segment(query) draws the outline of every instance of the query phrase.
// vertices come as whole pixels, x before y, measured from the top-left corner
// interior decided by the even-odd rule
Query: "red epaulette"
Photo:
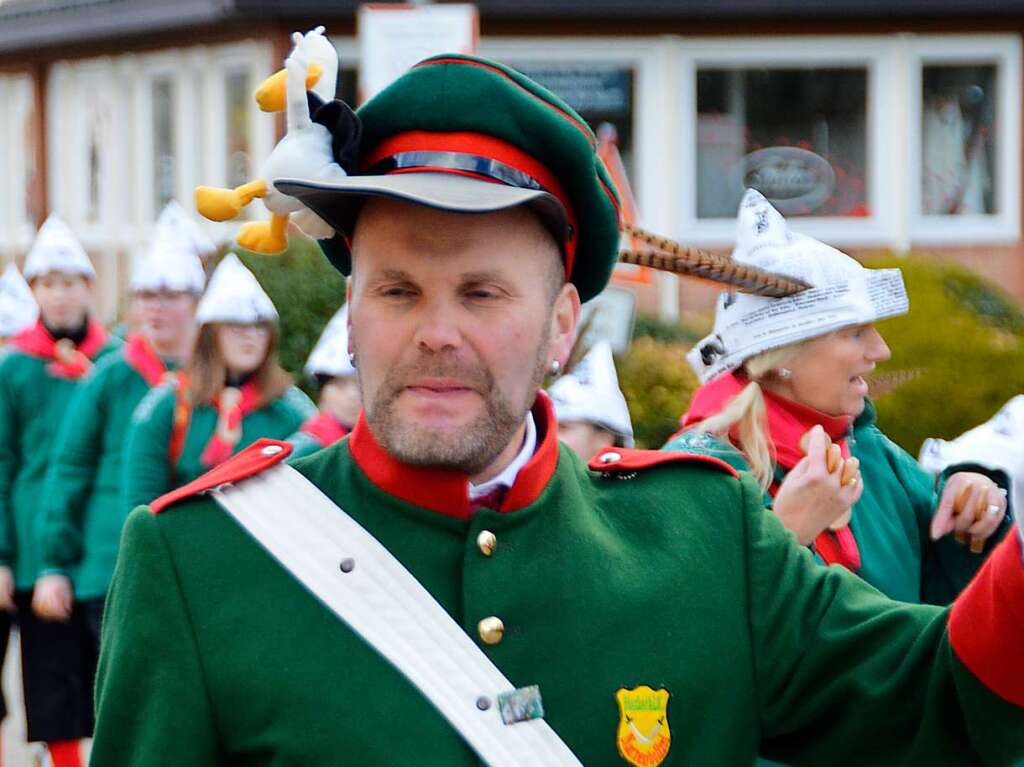
[[[632,472],[670,463],[690,463],[697,462],[711,465],[738,478],[737,470],[723,460],[703,454],[677,451],[647,450],[613,447],[606,447],[599,452],[589,461],[588,466],[591,470],[602,472]]]
[[[153,513],[159,513],[177,502],[222,485],[246,479],[267,469],[281,462],[291,454],[293,446],[287,442],[266,438],[261,438],[238,453],[193,481],[164,495],[152,502],[149,506]]]

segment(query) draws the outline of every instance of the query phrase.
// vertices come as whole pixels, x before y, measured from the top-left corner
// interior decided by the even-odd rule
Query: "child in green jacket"
[[[136,329],[118,352],[105,358],[75,392],[58,436],[47,478],[49,492],[42,502],[40,531],[40,569],[35,587],[36,612],[46,620],[69,620],[73,602],[84,618],[90,666],[94,666],[99,650],[99,630],[107,588],[114,568],[122,526],[129,510],[121,506],[120,482],[125,434],[133,411],[148,391],[168,379],[184,364],[191,349],[194,312],[206,281],[200,254],[212,253],[214,245],[173,200],[159,217],[149,251],[136,267],[131,284],[131,316]]]
[[[122,479],[122,508],[126,510],[145,503],[200,476],[260,437],[287,438],[315,411],[314,406],[279,365],[276,356],[278,314],[252,273],[231,253],[219,265],[195,314],[199,329],[183,386],[165,385],[152,390],[136,408],[126,435]]]
[[[90,318],[91,289],[95,274],[92,263],[67,226],[54,215],[43,224],[26,260],[25,274],[40,309],[39,321],[13,337],[0,358],[0,594],[0,606],[6,619],[0,625],[1,643],[6,646],[9,614],[16,609],[20,633],[28,740],[47,742],[55,767],[79,765],[78,740],[91,735],[93,722],[90,670],[83,667],[80,650],[83,636],[81,615],[69,613],[63,621],[44,620],[33,612],[33,590],[40,563],[37,534],[41,511],[54,487],[44,481],[58,428],[83,377],[90,372],[95,362],[118,346],[100,324]]]

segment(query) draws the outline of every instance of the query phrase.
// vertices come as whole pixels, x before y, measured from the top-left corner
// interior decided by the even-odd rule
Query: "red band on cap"
[[[362,167],[366,169],[399,154],[414,152],[444,152],[484,157],[495,160],[531,177],[546,191],[553,195],[563,205],[570,228],[568,236],[564,243],[566,279],[571,277],[578,237],[578,228],[574,211],[569,197],[553,172],[532,156],[509,143],[488,135],[470,132],[445,132],[411,131],[392,136],[377,145],[363,158]],[[423,167],[421,172],[446,172],[491,180],[456,168],[448,169],[433,167]],[[417,169],[405,168],[398,172],[411,172]]]

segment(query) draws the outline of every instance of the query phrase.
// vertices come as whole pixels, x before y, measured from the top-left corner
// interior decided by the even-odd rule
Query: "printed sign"
[[[359,72],[359,98],[362,103],[371,98],[418,62],[428,57],[443,53],[459,53],[470,54],[475,52],[479,35],[479,23],[476,5],[470,4],[424,5],[372,3],[360,6],[357,20],[361,62]]]

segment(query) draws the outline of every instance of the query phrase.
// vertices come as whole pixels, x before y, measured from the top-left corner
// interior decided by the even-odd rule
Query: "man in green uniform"
[[[52,215],[40,230],[26,260],[25,274],[40,308],[40,321],[14,336],[0,359],[0,586],[0,608],[11,609],[11,587],[20,631],[28,740],[47,742],[56,764],[76,764],[78,739],[91,734],[92,708],[87,670],[82,670],[80,654],[80,616],[69,622],[54,623],[40,619],[32,611],[32,595],[40,560],[36,534],[41,508],[51,489],[44,481],[55,437],[73,394],[95,361],[118,346],[89,315],[94,270],[84,250],[64,223]]]
[[[118,352],[107,356],[81,385],[71,401],[55,447],[47,478],[50,491],[42,501],[40,533],[41,563],[34,594],[35,611],[46,620],[69,621],[73,598],[84,618],[85,638],[83,653],[95,663],[99,649],[99,631],[104,599],[113,572],[122,526],[130,509],[123,507],[120,490],[123,445],[133,411],[148,391],[166,380],[185,362],[191,346],[194,311],[206,279],[200,256],[211,253],[216,247],[173,200],[158,218],[150,248],[136,266],[131,283],[131,312],[137,329]]]
[[[342,232],[324,250],[351,277],[350,339],[365,412],[347,438],[288,469],[282,444],[262,444],[187,488],[131,513],[104,623],[94,758],[96,765],[434,765],[515,764],[750,765],[759,750],[795,764],[1010,764],[1024,753],[1024,569],[1016,535],[1004,544],[952,610],[895,604],[847,573],[819,567],[763,507],[757,484],[714,459],[622,448],[605,451],[587,465],[557,442],[552,406],[538,390],[547,369],[566,363],[581,304],[604,288],[616,259],[618,204],[588,128],[563,102],[524,77],[493,62],[453,55],[426,60],[361,108],[364,136],[359,166],[335,181],[274,181]],[[308,502],[332,509],[314,536],[290,553]],[[310,480],[317,499],[279,493],[274,481]],[[399,593],[374,591],[376,573],[422,585]],[[408,609],[369,642],[375,613],[394,614],[390,598]],[[545,758],[518,757],[513,742],[547,749]],[[278,537],[248,532],[277,521],[288,528]],[[352,606],[337,603],[329,594],[352,583]],[[516,689],[492,695],[489,681],[496,673]],[[420,648],[450,624],[449,642]],[[375,554],[346,556],[350,545]],[[253,504],[231,505],[239,492]]]

